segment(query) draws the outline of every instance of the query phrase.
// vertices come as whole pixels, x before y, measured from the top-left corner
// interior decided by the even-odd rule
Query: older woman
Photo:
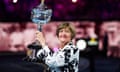
[[[36,33],[37,39],[40,43],[42,45],[42,49],[40,49],[37,53],[36,57],[41,60],[47,65],[48,65],[48,67],[50,71],[51,72],[78,72],[79,56],[79,49],[75,47],[76,46],[72,43],[72,39],[73,39],[75,35],[75,31],[72,25],[68,23],[62,23],[64,24],[60,24],[57,29],[56,32],[56,34],[60,42],[60,47],[58,52],[54,52],[54,53],[50,50],[46,44],[45,39],[42,33],[42,32],[37,31]]]

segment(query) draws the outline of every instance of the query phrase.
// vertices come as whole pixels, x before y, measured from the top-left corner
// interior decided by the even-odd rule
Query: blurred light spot
[[[13,3],[17,3],[18,0],[13,0]]]
[[[84,50],[87,46],[87,44],[85,40],[80,39],[80,40],[77,41],[76,46],[79,48],[77,49]]]
[[[72,0],[73,3],[76,3],[78,1],[76,0]]]

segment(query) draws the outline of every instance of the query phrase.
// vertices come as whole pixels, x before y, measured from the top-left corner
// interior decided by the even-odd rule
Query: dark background
[[[72,0],[65,0],[67,1],[61,0],[45,0],[45,4],[54,11],[53,12],[52,20],[56,21],[57,20],[68,20],[66,21],[71,20],[117,20],[115,19],[119,20],[120,18],[120,1],[118,0],[77,0],[77,2],[75,3],[72,2]],[[31,9],[38,5],[40,2],[40,0],[18,0],[18,2],[17,3],[13,3],[13,0],[0,0],[0,21],[31,21],[30,18]]]

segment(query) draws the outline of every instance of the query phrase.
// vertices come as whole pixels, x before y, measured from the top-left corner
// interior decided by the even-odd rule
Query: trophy
[[[37,29],[40,31],[42,31],[42,25],[46,24],[50,21],[52,14],[52,9],[50,9],[44,4],[44,0],[41,0],[41,3],[36,7],[32,9],[31,14],[31,19],[33,23],[37,24]],[[40,43],[36,40],[36,41],[29,45],[28,44],[28,48],[32,51],[32,55],[29,56],[30,59],[35,60],[36,58],[35,57],[37,56],[35,56],[38,49],[42,48],[41,47]]]

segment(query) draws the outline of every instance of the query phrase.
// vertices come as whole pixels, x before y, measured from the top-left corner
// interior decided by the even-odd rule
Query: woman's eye
[[[58,31],[61,32],[63,32],[63,30]]]
[[[69,33],[71,31],[67,30],[65,32]]]

